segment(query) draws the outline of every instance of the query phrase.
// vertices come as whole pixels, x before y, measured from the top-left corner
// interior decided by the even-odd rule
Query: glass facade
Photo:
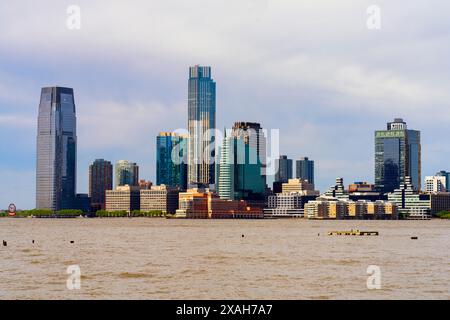
[[[162,132],[157,136],[156,141],[157,148],[156,152],[157,156],[156,181],[156,185],[164,185],[173,187],[177,187],[183,190],[187,189],[187,145],[188,137],[168,132]]]
[[[89,167],[89,195],[91,199],[92,206],[97,209],[105,209],[105,196],[106,190],[112,190],[113,186],[113,167],[110,161],[107,161],[103,159],[96,159]]]
[[[115,172],[115,187],[128,185],[131,186],[138,186],[139,174],[139,168],[137,164],[129,162],[125,160],[121,160],[117,162]]]
[[[310,183],[314,185],[314,161],[308,159],[308,157],[304,157],[299,160],[296,161],[296,178],[306,180]]]
[[[36,179],[36,208],[43,209],[59,210],[64,209],[71,209],[76,207],[76,156],[77,152],[76,148],[77,144],[76,129],[76,113],[73,89],[60,87],[46,87],[41,89],[41,98],[39,106],[38,119],[37,148]]]
[[[216,127],[216,85],[211,76],[211,67],[198,66],[190,67],[189,73],[188,90],[188,128],[189,132],[188,155],[188,184],[191,186],[200,185],[207,186],[215,183],[215,150],[214,146],[215,140],[214,131]]]
[[[286,155],[281,155],[279,159],[277,159],[275,164],[276,168],[275,178],[275,182],[287,183],[289,179],[292,179],[293,173],[293,163],[292,159],[288,159]]]
[[[375,131],[375,184],[377,189],[383,192],[391,192],[399,187],[401,183],[404,183],[406,176],[410,176],[414,190],[420,190],[421,186],[421,154],[420,131],[412,130],[408,130],[405,122],[401,119],[397,119],[387,124],[387,130]]]
[[[236,123],[229,138],[225,136],[222,146],[220,163],[218,171],[218,183],[217,187],[219,195],[222,199],[264,201],[264,195],[266,182],[262,163],[261,159],[262,155],[262,146],[259,145],[265,142],[264,135],[260,136],[261,130],[252,130],[247,126],[242,123]],[[259,124],[253,124],[260,129]]]

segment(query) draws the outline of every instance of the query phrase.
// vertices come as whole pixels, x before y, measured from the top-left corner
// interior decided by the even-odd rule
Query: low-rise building
[[[149,189],[140,189],[140,210],[145,212],[152,211],[161,211],[165,213],[174,214],[178,208],[178,204],[179,200],[178,196],[179,194],[179,190],[165,185],[159,186],[153,186]]]
[[[117,186],[115,190],[107,190],[105,195],[105,199],[106,205],[105,207],[106,211],[126,211],[129,213],[135,210],[140,210],[140,188],[137,186],[124,185],[126,186]]]
[[[282,193],[290,193],[294,192],[298,193],[302,195],[319,196],[320,192],[316,190],[314,190],[314,185],[305,180],[301,179],[289,179],[287,183],[283,183],[282,186]]]
[[[397,206],[393,203],[379,200],[375,202],[361,200],[357,201],[340,200],[336,198],[323,196],[313,201],[309,201],[305,206],[305,217],[312,219],[398,219],[397,210]]]
[[[434,215],[442,211],[450,211],[450,192],[437,192],[435,193],[431,193],[430,196],[430,200],[431,214]]]
[[[299,192],[291,192],[289,193],[280,193],[268,197],[268,208],[264,209],[264,214],[269,217],[304,217],[304,207],[307,202],[316,199],[318,195],[305,195]]]
[[[194,219],[206,219],[211,218],[215,219],[232,218],[243,218],[247,219],[254,218],[264,218],[263,209],[256,207],[249,207],[245,200],[232,200],[220,199],[218,195],[208,190],[190,189],[179,194],[179,209],[175,211],[178,217],[184,217]]]

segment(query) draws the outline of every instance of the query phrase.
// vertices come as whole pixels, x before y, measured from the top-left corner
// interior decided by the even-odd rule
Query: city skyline
[[[419,3],[408,14],[408,20],[401,14],[403,6],[385,2],[379,3],[389,15],[378,34],[366,29],[364,22],[367,3],[357,4],[351,9],[346,6],[331,5],[333,14],[329,14],[324,4],[306,5],[270,3],[270,7],[249,3],[242,11],[252,11],[250,16],[239,13],[234,19],[238,32],[214,13],[205,19],[218,22],[209,30],[204,30],[209,46],[193,38],[193,45],[182,42],[182,36],[161,38],[146,30],[143,19],[129,19],[141,16],[137,10],[127,7],[121,21],[130,23],[139,30],[137,39],[129,39],[132,50],[126,52],[115,49],[114,44],[121,33],[100,37],[102,26],[109,25],[123,8],[118,4],[112,4],[109,11],[94,26],[87,16],[80,31],[69,31],[64,26],[65,5],[55,5],[55,12],[45,12],[44,8],[37,8],[40,17],[48,17],[49,24],[41,25],[25,10],[21,10],[23,16],[32,26],[28,29],[8,18],[8,12],[22,9],[20,4],[2,5],[2,23],[8,26],[1,36],[3,53],[0,92],[1,146],[9,155],[1,157],[1,173],[9,184],[1,189],[0,206],[5,207],[12,201],[22,208],[34,207],[36,107],[40,89],[48,83],[74,88],[77,102],[78,132],[77,192],[88,192],[88,166],[95,158],[103,158],[115,163],[121,159],[129,159],[140,164],[142,177],[155,182],[154,138],[159,131],[186,127],[186,67],[197,63],[212,66],[217,86],[217,128],[230,127],[236,121],[255,121],[265,128],[280,128],[280,152],[295,160],[306,155],[315,161],[317,188],[323,191],[340,175],[349,182],[366,180],[373,183],[373,132],[383,127],[387,121],[399,117],[408,122],[409,126],[422,132],[422,178],[449,168],[445,156],[450,150],[445,138],[448,134],[448,101],[446,69],[448,44],[435,42],[442,34],[429,37],[430,33],[448,22],[438,13],[433,13],[434,17]],[[200,13],[190,13],[192,21],[184,19],[183,29],[180,25],[173,26],[171,31],[189,34],[199,30],[194,18]],[[160,27],[161,20],[178,15],[158,7],[153,9],[162,17],[150,23]],[[298,44],[280,39],[286,27],[299,37]],[[310,16],[320,16],[330,24],[319,32]],[[256,29],[262,33],[269,28],[264,41],[252,37]],[[98,5],[84,4],[87,12],[98,13]],[[343,54],[336,45],[342,39],[348,49]],[[53,38],[47,49],[40,46],[48,37]],[[236,4],[231,4],[223,10],[234,11]],[[304,30],[314,30],[313,34],[306,36]],[[423,23],[411,24],[411,17]],[[160,52],[155,43],[164,43]],[[405,49],[395,45],[401,40]],[[218,26],[224,27],[224,33],[218,32]],[[148,45],[141,43],[143,38],[148,39]],[[329,42],[327,31],[334,36]],[[353,17],[344,23],[342,17]],[[91,40],[95,39],[104,39],[96,44]],[[250,63],[245,56],[253,56]],[[146,8],[145,3],[135,7]]]

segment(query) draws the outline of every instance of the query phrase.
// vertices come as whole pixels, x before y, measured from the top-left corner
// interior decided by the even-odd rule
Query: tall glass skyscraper
[[[308,157],[304,157],[299,160],[296,161],[296,178],[306,180],[310,183],[314,185],[314,161],[308,159]]]
[[[106,190],[112,190],[113,186],[113,167],[110,161],[107,161],[103,159],[96,159],[89,167],[89,195],[91,198],[91,203],[92,207],[96,210],[105,209],[105,198]]]
[[[375,184],[377,189],[383,192],[391,192],[399,188],[400,184],[405,182],[407,176],[411,177],[411,182],[415,191],[421,190],[421,154],[420,131],[412,130],[407,129],[407,124],[401,119],[397,118],[392,122],[387,123],[387,130],[381,130],[375,131]]]
[[[265,158],[265,138],[262,129],[258,123],[236,122],[229,137],[225,135],[221,151],[221,156],[218,175],[218,183],[217,187],[219,195],[222,199],[232,199],[239,200],[258,201],[264,203],[264,195],[266,183],[262,162],[262,158]]]
[[[125,160],[119,160],[116,165],[115,174],[115,187],[128,185],[133,186],[138,186],[139,174],[139,168],[137,164],[129,162]]]
[[[215,183],[215,139],[213,130],[216,128],[216,84],[211,77],[211,68],[197,65],[189,68],[188,95],[188,128],[189,132],[188,155],[188,184],[191,186],[207,186]]]
[[[165,184],[166,186],[177,187],[184,190],[187,188],[187,148],[188,136],[170,132],[160,132],[156,139],[157,149],[156,151],[157,155],[156,181],[157,185]]]
[[[292,179],[293,175],[293,163],[292,159],[290,159],[285,155],[281,155],[279,159],[276,159],[275,166],[276,171],[275,176],[275,182],[287,183],[289,179]]]
[[[38,118],[37,147],[36,180],[36,208],[43,209],[50,209],[55,211],[63,209],[70,209],[75,207],[76,189],[76,157],[77,153],[76,149],[77,145],[76,128],[76,113],[73,89],[61,87],[46,87],[41,90]]]

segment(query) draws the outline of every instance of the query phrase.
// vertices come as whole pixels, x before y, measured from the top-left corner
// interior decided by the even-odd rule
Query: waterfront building
[[[140,210],[144,212],[152,211],[156,210],[161,211],[165,213],[174,214],[178,208],[178,196],[180,191],[177,189],[169,186],[163,185],[158,186],[153,186],[149,189],[140,189]]]
[[[395,203],[398,207],[399,214],[400,214],[404,217],[408,218],[411,214],[418,215],[422,217],[429,217],[431,212],[430,194],[421,194],[415,190],[412,184],[410,177],[405,177],[405,182],[401,184],[399,188],[388,194],[388,198],[389,202]]]
[[[425,192],[443,192],[447,191],[446,187],[447,183],[447,176],[445,175],[437,175],[433,176],[426,176],[425,179]]]
[[[304,211],[304,216],[309,219],[326,219],[330,218],[329,215],[328,211],[329,201],[316,199],[318,200],[309,201],[309,202],[305,204]],[[338,201],[333,201],[336,202]]]
[[[282,193],[279,193],[268,197],[268,207],[264,209],[265,216],[270,217],[304,217],[304,208],[305,204],[317,198],[318,193],[317,191],[317,195],[309,194],[310,195],[300,192],[286,192]]]
[[[186,190],[187,186],[187,153],[188,135],[184,135],[172,132],[160,132],[156,139],[157,150],[156,182],[157,185],[165,185],[182,189],[182,190]]]
[[[229,136],[225,133],[221,150],[221,155],[217,172],[218,176],[217,191],[221,199],[226,200],[245,200],[261,207],[265,207],[265,191],[266,187],[264,170],[261,157],[265,157],[265,139],[259,124],[246,122],[236,122]]]
[[[197,65],[189,68],[188,93],[188,128],[189,132],[188,153],[188,183],[189,187],[196,186],[202,186],[207,187],[215,183],[215,140],[214,131],[216,127],[216,85],[211,76],[211,67]],[[204,154],[208,156],[205,160]]]
[[[140,190],[139,186],[134,186],[127,185],[123,186],[117,186],[115,190],[106,190],[106,203],[105,207],[106,211],[125,211],[129,213],[135,210],[140,210]]]
[[[296,178],[306,180],[314,186],[314,162],[313,160],[309,160],[308,157],[303,157],[296,161]]]
[[[430,194],[430,200],[431,214],[434,215],[442,211],[450,211],[450,192],[434,192]]]
[[[390,192],[398,188],[401,184],[405,182],[405,178],[409,175],[414,191],[420,191],[421,187],[421,152],[420,131],[408,129],[406,123],[401,119],[395,119],[394,121],[387,124],[387,130],[381,130],[375,131],[375,185],[378,190],[385,193]]]
[[[324,196],[322,196],[313,201],[309,201],[305,206],[305,217],[312,219],[386,219],[390,220],[398,218],[398,207],[395,203],[379,200],[374,202],[365,200],[352,201],[350,200],[340,200],[336,198]]]
[[[113,167],[110,161],[107,161],[103,159],[96,159],[89,167],[89,195],[91,199],[91,205],[94,211],[94,212],[101,209],[105,209],[105,200],[106,190],[112,190],[113,186]]]
[[[63,209],[71,209],[75,208],[76,188],[77,137],[76,134],[76,112],[73,88],[56,87],[42,87],[38,115],[37,142],[36,175],[36,208],[41,209],[50,209],[56,211]]]
[[[263,209],[256,207],[251,207],[247,205],[246,201],[242,200],[230,200],[220,199],[218,195],[212,192],[207,189],[203,190],[196,188],[192,189],[189,189],[185,192],[180,193],[179,198],[179,208],[176,212],[176,217],[184,217],[194,219],[223,218],[242,218],[246,219],[255,218],[264,218]]]
[[[119,160],[116,165],[115,172],[115,187],[128,185],[131,186],[138,186],[139,174],[139,168],[137,164],[124,160]]]

